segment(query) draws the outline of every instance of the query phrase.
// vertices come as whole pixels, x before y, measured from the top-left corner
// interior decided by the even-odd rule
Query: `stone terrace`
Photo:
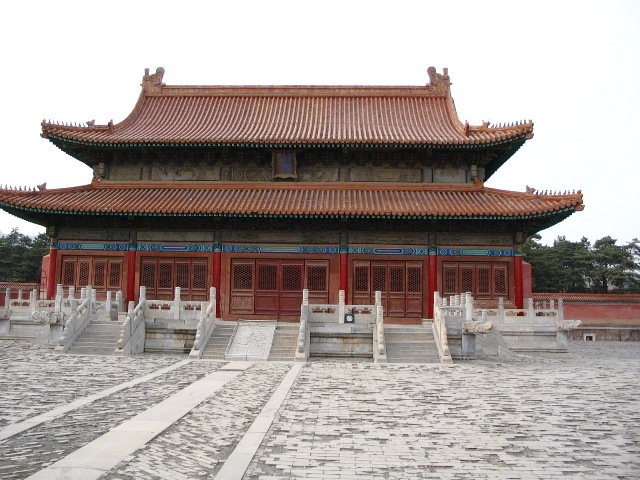
[[[309,363],[264,362],[260,363],[185,360],[184,356],[146,354],[130,357],[109,357],[53,355],[49,349],[18,341],[0,342],[0,478],[65,478],[142,479],[237,478],[269,480],[291,478],[419,478],[600,479],[640,478],[640,342],[570,343],[568,354],[519,355],[495,361],[481,360],[451,365],[313,362]]]

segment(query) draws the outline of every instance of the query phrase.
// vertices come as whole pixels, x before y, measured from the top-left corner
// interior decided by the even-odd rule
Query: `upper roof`
[[[481,182],[474,184],[417,184],[387,185],[379,183],[335,183],[223,182],[94,182],[90,185],[53,190],[25,191],[0,189],[0,207],[27,216],[35,214],[54,215],[159,216],[177,217],[184,216],[333,218],[456,219],[496,220],[501,219],[523,220],[542,217],[557,217],[554,223],[572,213],[583,209],[582,193],[548,194],[537,194],[530,187],[523,193],[486,188]]]
[[[322,146],[432,146],[465,148],[489,146],[522,141],[532,137],[533,125],[531,121],[496,126],[485,122],[479,126],[464,125],[458,118],[450,92],[450,81],[446,68],[441,75],[431,66],[428,70],[431,83],[422,87],[306,86],[167,86],[162,82],[165,69],[159,68],[152,75],[146,69],[138,102],[128,117],[119,124],[97,125],[92,120],[85,126],[66,125],[42,121],[42,136],[53,141],[99,146],[174,145],[264,146],[269,147]]]

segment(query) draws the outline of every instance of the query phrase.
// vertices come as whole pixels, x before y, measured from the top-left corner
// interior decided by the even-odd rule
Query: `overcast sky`
[[[0,153],[0,184],[33,186],[46,182],[49,189],[90,183],[92,171],[39,136],[42,119],[83,123],[94,118],[97,124],[122,121],[131,111],[138,97],[144,68],[165,67],[164,82],[169,85],[328,85],[423,85],[428,82],[427,67],[448,68],[459,118],[476,126],[486,120],[496,123],[533,119],[535,135],[486,184],[490,187],[523,192],[528,185],[540,190],[583,190],[585,209],[542,233],[545,244],[562,235],[573,241],[585,236],[592,241],[609,235],[623,243],[640,236],[638,121],[640,114],[640,1],[398,1],[265,1],[99,2],[62,0],[54,2],[1,2],[0,42],[3,47],[0,80],[2,149]],[[0,232],[8,233],[14,226],[31,235],[45,230],[0,211]]]

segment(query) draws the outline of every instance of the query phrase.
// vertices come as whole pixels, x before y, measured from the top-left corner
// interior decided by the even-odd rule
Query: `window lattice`
[[[277,291],[277,273],[278,267],[275,265],[259,265],[258,268],[258,279],[257,277],[258,290],[267,291]]]
[[[205,290],[207,287],[207,264],[201,264],[195,263],[197,264],[193,264],[192,289],[200,289]]]
[[[65,262],[63,268],[63,286],[73,286],[75,278],[75,263],[69,262]]]
[[[397,293],[404,293],[404,268],[401,266],[390,266],[390,292]]]
[[[282,265],[282,291],[302,291],[302,265]]]
[[[323,266],[309,266],[307,270],[307,289],[311,292],[327,292],[327,268]]]
[[[461,287],[461,291],[454,293],[474,292],[473,285],[473,268],[465,267],[461,267],[460,272]]]
[[[494,269],[494,291],[495,295],[503,296],[507,296],[507,270],[502,268]]]
[[[153,263],[143,263],[142,267],[141,278],[141,286],[145,286],[149,289],[154,289],[156,283],[155,278],[156,280],[156,266],[155,262]]]
[[[422,289],[421,286],[421,269],[418,267],[407,267],[407,293],[421,293]]]
[[[444,294],[450,295],[456,293],[456,283],[457,272],[456,268],[446,267],[443,270],[443,286]]]
[[[79,266],[78,285],[82,288],[89,284],[90,264],[89,262],[79,262]]]
[[[108,283],[108,288],[120,288],[121,282],[120,283],[121,277],[121,265],[118,261],[110,264],[109,278]]]
[[[366,266],[356,266],[354,269],[354,291],[360,293],[369,291],[369,268]]]
[[[106,278],[106,262],[102,261],[94,262],[94,266],[93,285],[95,287],[104,287]]]
[[[377,291],[386,292],[386,270],[385,266],[372,266],[372,288],[374,292]]]
[[[233,269],[233,290],[253,290],[253,264],[234,264]]]
[[[168,264],[164,263],[159,265],[159,269],[158,288],[171,289],[173,286],[173,271],[172,264]]]
[[[176,263],[176,287],[180,287],[182,289],[189,289],[190,265],[187,263]]]
[[[488,295],[491,293],[490,284],[490,267],[478,267],[477,270],[478,279],[477,294],[480,295]]]

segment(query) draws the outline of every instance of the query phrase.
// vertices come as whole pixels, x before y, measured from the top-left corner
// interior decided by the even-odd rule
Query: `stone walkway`
[[[307,364],[193,361],[177,355],[143,355],[125,358],[53,354],[50,350],[24,342],[1,341],[0,346],[0,478],[69,479],[282,479],[291,478],[446,479],[493,478],[516,479],[640,479],[640,343],[571,343],[569,354],[521,355],[500,360],[438,365],[311,362]]]

